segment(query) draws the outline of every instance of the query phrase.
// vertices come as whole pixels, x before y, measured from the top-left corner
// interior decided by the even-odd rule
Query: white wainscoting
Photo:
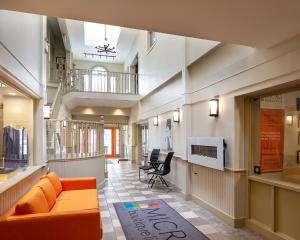
[[[103,157],[95,157],[91,158],[78,159],[64,160],[57,160],[49,161],[47,165],[49,166],[51,171],[53,171],[57,173],[59,177],[64,178],[90,177],[96,177],[98,187],[102,187],[104,183],[105,179],[105,161]]]
[[[32,186],[38,182],[40,178],[44,173],[44,172],[43,168],[37,167],[30,167],[35,169],[35,171],[32,171],[29,175],[22,178],[22,173],[18,174],[17,175],[12,177],[9,181],[16,181],[14,184],[0,194],[0,215],[1,215],[8,211],[21,197],[27,193]],[[24,172],[23,175],[26,175],[26,172]],[[3,183],[1,184],[5,184],[7,183]]]

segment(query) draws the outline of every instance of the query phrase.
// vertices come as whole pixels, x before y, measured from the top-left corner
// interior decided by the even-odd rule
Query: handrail
[[[62,94],[61,89],[62,91],[61,87],[62,85],[63,84],[59,83],[57,90],[52,103],[51,108],[51,116],[52,118],[56,118],[57,116],[53,113],[57,113],[58,115],[59,108],[61,104],[61,100]]]
[[[53,100],[51,108],[53,108],[56,101],[58,97],[61,86],[61,83],[58,84],[60,85],[58,85],[56,93]]]
[[[71,92],[91,92],[106,93],[129,94],[134,95],[138,94],[138,75],[136,74],[117,72],[104,71],[84,69],[70,69],[67,74],[67,76],[63,84],[63,94]]]
[[[58,119],[50,118],[52,119],[47,119],[48,122],[57,122],[59,121],[69,123],[67,122],[74,123],[81,123],[85,124],[83,123],[90,124],[97,124],[104,125],[104,124],[98,121],[94,121],[80,120],[66,120]]]
[[[97,155],[103,153],[103,124],[98,122],[85,121],[75,120],[64,120],[50,119],[46,121],[47,152],[47,160],[66,159],[81,158],[79,159]]]

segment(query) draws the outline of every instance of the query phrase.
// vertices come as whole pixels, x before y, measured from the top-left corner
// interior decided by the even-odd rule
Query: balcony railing
[[[98,156],[104,154],[103,137],[103,124],[96,122],[85,121],[69,120],[53,120],[51,119],[46,121],[47,151],[47,160],[55,160],[59,159],[64,160],[78,158],[82,158]]]
[[[138,94],[138,75],[136,74],[125,73],[104,71],[91,70],[81,69],[73,69],[68,72],[66,80],[63,84],[63,93],[65,94],[71,92],[91,92],[104,93],[125,94],[129,94],[134,95]]]

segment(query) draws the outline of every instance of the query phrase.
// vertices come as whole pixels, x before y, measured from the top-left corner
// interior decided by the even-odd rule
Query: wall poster
[[[163,126],[162,124],[163,129],[162,138],[163,136],[162,143],[162,148],[168,151],[172,151],[173,150],[173,146],[172,129],[172,120],[171,118],[163,121]]]
[[[267,172],[282,171],[283,167],[284,139],[284,111],[281,107],[280,103],[281,99],[279,98],[271,98],[261,100],[260,119],[260,162],[261,172]]]

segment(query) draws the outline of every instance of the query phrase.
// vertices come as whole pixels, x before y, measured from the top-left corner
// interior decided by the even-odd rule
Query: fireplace
[[[191,137],[189,138],[188,139],[188,161],[194,164],[200,165],[224,171],[225,163],[225,147],[226,145],[223,137]]]

